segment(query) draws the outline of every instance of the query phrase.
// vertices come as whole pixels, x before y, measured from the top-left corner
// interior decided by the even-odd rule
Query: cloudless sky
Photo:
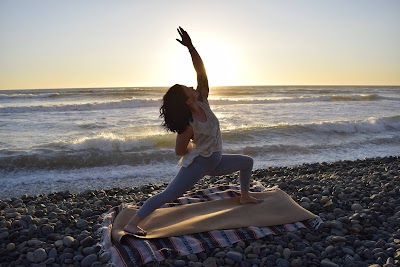
[[[178,82],[194,87],[196,80],[189,53],[175,39],[179,37],[176,28],[181,25],[191,35],[193,43],[202,57],[208,73],[211,86],[224,85],[400,85],[400,0],[338,0],[332,1],[310,0],[299,1],[237,0],[216,1],[206,0],[200,1],[154,0],[138,1],[84,0],[0,0],[0,89],[59,88],[82,87],[111,87],[170,86]]]

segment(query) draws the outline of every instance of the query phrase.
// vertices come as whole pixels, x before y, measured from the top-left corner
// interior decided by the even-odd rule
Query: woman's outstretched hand
[[[187,32],[182,28],[180,27],[177,29],[179,34],[182,39],[183,40],[175,39],[183,45],[189,48],[192,47],[193,47],[191,39]]]

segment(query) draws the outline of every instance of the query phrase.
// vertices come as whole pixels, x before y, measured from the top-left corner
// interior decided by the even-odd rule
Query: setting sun
[[[197,39],[192,41],[195,42],[197,50],[201,56],[206,69],[210,86],[232,85],[240,83],[239,77],[240,57],[236,56],[229,45],[223,43],[222,41],[218,42],[214,40],[198,40]],[[168,76],[169,84],[178,83],[190,86],[196,86],[196,76],[189,53],[186,48],[177,43],[172,44],[176,46],[166,53],[164,61],[169,63],[165,67],[164,71],[166,76]]]
[[[210,85],[213,86],[228,85],[232,85],[237,84],[238,70],[239,65],[238,57],[235,57],[228,47],[228,45],[212,43],[205,43],[199,45],[199,53],[201,53],[206,69]]]

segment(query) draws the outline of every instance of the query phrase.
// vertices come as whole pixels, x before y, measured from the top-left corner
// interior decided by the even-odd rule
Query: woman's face
[[[188,104],[190,104],[196,101],[197,99],[197,94],[196,90],[193,89],[193,87],[189,87],[182,85],[182,87],[184,90],[184,92],[188,98],[187,103]]]

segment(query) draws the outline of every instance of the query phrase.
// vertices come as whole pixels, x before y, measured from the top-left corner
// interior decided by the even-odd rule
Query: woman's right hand
[[[180,27],[177,29],[179,34],[182,39],[183,40],[175,39],[183,45],[189,48],[193,47],[193,45],[190,37],[186,31],[182,28]]]

